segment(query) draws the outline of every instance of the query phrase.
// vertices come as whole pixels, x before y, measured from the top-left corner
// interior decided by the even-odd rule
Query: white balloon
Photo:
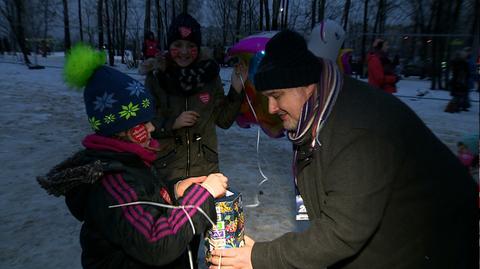
[[[342,27],[336,22],[332,20],[326,20],[322,21],[313,28],[308,41],[308,47],[310,51],[320,58],[329,59],[335,63],[341,47],[345,38],[345,32]]]

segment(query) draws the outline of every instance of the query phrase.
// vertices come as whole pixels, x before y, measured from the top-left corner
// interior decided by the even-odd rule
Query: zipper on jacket
[[[186,137],[187,155],[187,160],[186,173],[186,177],[189,177],[190,171],[190,144],[189,133],[190,127],[186,127],[186,133],[185,131]],[[185,97],[185,111],[188,111],[188,97]]]
[[[197,155],[199,158],[201,155],[201,140],[202,138],[200,134],[196,133],[195,134],[194,132],[193,137],[194,142],[196,142],[198,146],[198,150]]]

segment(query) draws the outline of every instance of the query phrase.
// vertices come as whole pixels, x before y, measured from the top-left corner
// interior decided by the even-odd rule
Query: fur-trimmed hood
[[[58,197],[63,196],[69,191],[82,184],[92,184],[101,179],[104,174],[106,163],[99,160],[91,162],[89,161],[85,150],[81,150],[59,164],[55,166],[44,176],[38,176],[37,180],[41,187],[45,189],[47,193]]]

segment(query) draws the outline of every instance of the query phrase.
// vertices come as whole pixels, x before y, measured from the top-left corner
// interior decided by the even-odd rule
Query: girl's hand
[[[173,130],[179,129],[185,127],[193,126],[197,121],[200,116],[197,112],[193,111],[184,111],[177,117],[172,127]]]
[[[248,78],[248,71],[247,67],[244,62],[241,59],[240,62],[236,64],[235,63],[234,69],[231,76],[231,84],[237,93],[241,92]]]
[[[179,198],[183,196],[186,189],[188,189],[192,184],[196,184],[204,182],[207,177],[208,176],[203,176],[199,177],[193,177],[185,179],[180,181],[175,184],[175,194],[177,198]]]

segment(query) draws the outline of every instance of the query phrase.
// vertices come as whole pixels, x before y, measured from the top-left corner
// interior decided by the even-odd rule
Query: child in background
[[[462,138],[457,144],[457,155],[460,160],[465,166],[469,168],[478,167],[479,163],[479,135],[467,135]]]
[[[473,155],[465,145],[463,142],[458,142],[457,145],[458,150],[457,155],[460,160],[464,166],[469,167],[471,167],[474,157]]]
[[[58,196],[63,195],[72,214],[83,223],[80,235],[80,241],[82,249],[82,267],[87,268],[189,268],[188,244],[194,236],[205,232],[211,225],[206,216],[215,222],[216,218],[214,199],[224,195],[227,187],[227,178],[221,174],[214,174],[172,182],[156,177],[152,164],[156,158],[159,144],[151,135],[155,128],[150,121],[154,116],[154,99],[141,83],[114,69],[103,65],[106,56],[83,45],[78,45],[71,50],[65,66],[66,81],[70,86],[84,87],[84,98],[88,119],[95,133],[86,136],[82,143],[85,149],[55,167],[44,177],[38,177],[39,183],[51,194]],[[170,208],[141,204],[112,208],[108,206],[141,201],[149,201],[173,206],[177,204],[186,208]]]

